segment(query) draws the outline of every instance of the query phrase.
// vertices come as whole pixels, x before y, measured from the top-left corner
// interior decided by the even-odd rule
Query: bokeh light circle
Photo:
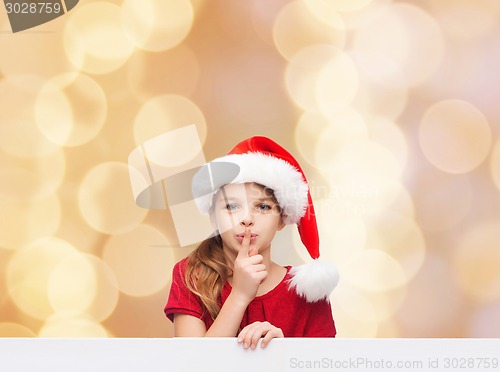
[[[80,5],[69,14],[67,19],[63,37],[66,54],[70,61],[81,70],[96,74],[103,74],[111,72],[119,68],[127,61],[134,51],[134,46],[124,34],[121,25],[121,7],[109,2],[93,2]]]
[[[0,201],[0,232],[0,246],[4,248],[13,249],[18,249],[28,243],[40,238],[53,235],[59,228],[61,221],[61,204],[58,195],[54,194],[49,197],[34,201]]]
[[[499,248],[500,236],[500,220],[493,220],[480,223],[464,232],[457,241],[457,246],[454,251],[453,266],[455,274],[459,284],[467,294],[480,301],[491,301],[500,299],[500,252]]]
[[[484,160],[489,152],[491,144],[491,133],[488,121],[484,114],[471,104],[460,100],[445,100],[435,104],[427,110],[420,124],[419,131],[419,139],[422,150],[429,161],[438,168],[449,173],[466,173],[480,165]]]
[[[412,196],[407,188],[401,184],[397,184],[396,188],[398,189],[396,197],[389,203],[385,207],[385,211],[392,212],[396,213],[400,215],[408,218],[415,219],[415,204]]]
[[[364,217],[374,215],[384,211],[398,201],[399,196],[406,191],[401,182],[391,177],[368,172],[367,170],[340,175],[332,175],[327,178],[330,187],[338,197],[334,200],[340,210],[347,216],[354,215]]]
[[[355,37],[353,50],[355,54],[368,55],[382,54],[382,57],[390,60],[396,68],[394,72],[395,78],[404,77],[410,86],[418,85],[424,81],[436,71],[443,58],[445,45],[441,30],[434,19],[422,9],[414,5],[399,3],[387,6],[375,13],[365,25],[359,29]],[[381,75],[386,76],[389,72],[386,64],[378,63],[370,68],[371,72],[378,67]]]
[[[121,15],[122,25],[124,32],[137,47],[150,51],[157,52],[172,48],[182,42],[188,34],[192,26],[194,14],[190,1],[186,0],[124,0],[121,6]]]
[[[0,149],[10,154],[21,157],[28,158],[35,158],[39,156],[45,156],[57,151],[58,147],[53,143],[47,140],[38,129],[36,125],[34,108],[38,93],[45,81],[40,77],[33,75],[10,75],[0,81],[0,110],[1,114],[0,127]]]
[[[75,317],[62,317],[58,315],[54,315],[48,318],[41,328],[38,334],[39,337],[49,338],[53,337],[62,338],[106,338],[110,336],[105,327],[95,320],[90,317],[85,316]]]
[[[362,330],[358,330],[356,324],[352,322],[355,319],[362,323],[366,322],[378,324],[378,332],[383,331],[380,327],[381,323],[393,320],[393,315],[400,307],[406,295],[406,287],[402,287],[387,291],[371,291],[354,287],[345,282],[341,282],[331,295],[332,306],[335,320],[337,324],[337,313],[339,310],[343,313],[349,314],[349,321],[346,326],[355,328],[348,333],[361,334]],[[341,328],[345,325],[338,324]]]
[[[321,199],[315,199],[314,204],[320,238],[320,252],[322,260],[328,261],[338,265],[347,262],[360,253],[364,248],[366,241],[366,227],[360,216],[353,214],[347,214],[335,201],[336,196],[331,192],[327,192],[331,195],[326,195]],[[304,247],[296,228],[292,233],[292,244],[295,250],[302,260],[306,262],[310,261],[310,256],[308,252]]]
[[[398,180],[403,170],[402,165],[388,149],[380,144],[367,139],[347,142],[336,152],[334,157],[327,158],[320,153],[316,152],[316,163],[321,170],[335,175],[366,174],[374,174]]]
[[[164,235],[156,229],[147,225],[141,225],[127,233],[111,236],[104,247],[103,256],[103,260],[113,271],[116,277],[120,291],[129,295],[141,297],[151,295],[163,289],[167,284],[169,279],[168,272],[168,268],[173,267],[174,261],[173,253],[170,244]]]
[[[35,119],[38,128],[45,137],[57,145],[61,145],[70,136],[73,123],[73,114],[71,105],[68,99],[62,91],[54,84],[49,79],[41,88],[34,105]]]
[[[327,25],[332,28],[342,30],[345,34],[347,30],[342,12],[339,8],[335,6],[334,2],[321,0],[307,0],[303,1],[306,11],[302,10],[302,14],[303,18],[307,13],[309,19],[310,18],[309,22],[314,22],[318,24],[323,24]],[[297,32],[301,29],[299,28],[293,31]]]
[[[18,250],[11,259],[8,264],[6,272],[7,280],[7,287],[11,298],[16,306],[25,313],[37,319],[44,320],[54,312],[49,300],[48,288],[48,284],[52,274],[57,265],[66,258],[77,253],[77,249],[65,241],[57,238],[44,238],[36,241]]]
[[[319,109],[324,115],[328,117],[352,103],[358,91],[359,83],[357,68],[352,59],[346,53],[339,53],[323,67],[319,73],[315,91],[316,99]]]
[[[349,108],[346,108],[328,117],[328,122],[314,133],[316,137],[316,146],[312,146],[309,151],[313,153],[312,164],[319,169],[328,168],[332,161],[339,153],[343,147],[357,141],[369,140],[369,133],[361,114]],[[316,116],[308,115],[304,115],[296,128],[297,132],[300,128],[313,120],[316,120]],[[315,123],[314,126],[310,125],[312,129],[319,124]],[[304,137],[301,141],[306,139],[308,137]],[[302,147],[306,147],[305,143]]]
[[[116,308],[119,296],[118,284],[111,269],[102,260],[95,256],[89,254],[79,253],[75,253],[61,260],[53,270],[48,283],[48,295],[50,303],[57,315],[64,318],[78,317],[84,315],[89,315],[97,321],[102,321],[109,317]]]
[[[318,135],[323,132],[329,125],[330,121],[323,115],[307,111],[305,111],[300,117],[295,127],[294,134],[295,143],[300,154],[309,164],[315,166],[315,150],[318,145],[318,141],[323,137]]]
[[[87,259],[85,255],[77,253],[64,258],[57,265],[53,270],[48,281],[48,295],[49,301],[56,314],[66,317],[77,316],[84,313],[94,300],[97,289],[97,284],[96,275],[91,264]]]
[[[376,1],[372,0],[310,0],[306,2],[309,8],[316,11],[315,13],[319,14],[324,13],[325,9],[333,9],[339,12],[349,12],[358,11],[367,6],[371,3]]]
[[[339,304],[339,307],[343,309],[355,319],[362,321],[377,322],[376,313],[373,305],[372,304],[361,291],[353,289],[346,285],[340,285],[331,296],[334,301]]]
[[[130,184],[128,165],[124,163],[116,162],[106,162],[98,165],[88,171],[80,185],[78,192],[78,200],[79,208],[86,222],[93,228],[98,231],[110,234],[122,233],[134,229],[143,221],[147,214],[148,210],[140,208],[135,204]]]
[[[74,73],[65,73],[52,78],[44,84],[38,95],[35,105],[36,122],[39,129],[50,141],[62,146],[79,146],[91,140],[99,133],[103,126],[107,115],[107,101],[105,93],[96,81],[85,75]]]
[[[384,291],[374,291],[357,289],[356,291],[364,296],[365,299],[370,302],[373,309],[374,309],[374,313],[371,318],[376,319],[379,323],[379,327],[381,322],[389,322],[393,320],[396,313],[402,304],[407,294],[407,285]],[[381,331],[380,326],[378,331]]]
[[[205,118],[202,112],[192,101],[185,97],[177,95],[162,95],[150,99],[143,105],[137,114],[134,121],[134,135],[135,143],[139,146],[148,140],[156,137],[174,129],[182,127],[191,124],[195,124],[201,143],[204,144],[207,134],[207,127]]]
[[[400,164],[403,170],[407,165],[408,151],[408,143],[400,127],[393,121],[385,117],[377,116],[373,116],[367,120],[367,126],[369,129],[371,140],[381,145],[392,153],[394,157]]]
[[[328,108],[329,99],[339,99],[339,102],[333,102],[335,110],[341,104],[349,101],[357,85],[357,76],[351,60],[346,54],[332,45],[324,44],[318,44],[306,47],[295,53],[286,67],[285,76],[285,81],[288,92],[295,103],[304,110],[315,112],[321,112],[319,103],[321,102],[325,113],[332,113]],[[322,74],[330,82],[340,81],[341,86],[335,86],[329,87],[325,82],[321,82],[320,78]],[[340,71],[334,71],[335,66],[341,68],[341,71],[346,72],[348,76],[341,76]],[[348,87],[347,93],[340,90],[346,86]]]
[[[365,27],[378,12],[385,9],[386,7],[394,2],[393,0],[378,0],[372,1],[357,9],[352,9],[348,11],[338,11],[338,5],[349,6],[346,1],[337,2],[336,0],[331,1],[329,0],[308,0],[308,4],[311,10],[319,19],[323,19],[329,15],[332,11],[336,12],[340,12],[345,25],[348,31],[357,31]],[[352,4],[361,4],[358,2],[353,0]]]
[[[94,300],[86,310],[86,314],[90,315],[94,319],[101,322],[108,318],[115,310],[118,304],[119,298],[119,289],[118,282],[111,268],[101,259],[92,255],[86,255],[87,260],[92,266],[96,276],[97,285]]]
[[[366,226],[359,216],[351,215],[347,216],[340,213],[335,214],[334,210],[329,213],[333,214],[327,218],[324,213],[326,208],[331,204],[325,201],[314,205],[320,207],[316,211],[319,219],[318,226],[323,242],[320,248],[322,257],[336,264],[341,264],[349,260],[361,251],[364,247],[366,240]],[[298,251],[305,253],[303,248]]]
[[[394,212],[387,211],[369,219],[367,222],[366,247],[369,249],[377,249],[385,252],[395,259],[401,266],[404,271],[405,277],[407,281],[411,280],[423,265],[426,253],[426,245],[424,236],[419,226],[414,220]]]
[[[382,117],[389,119],[396,119],[405,109],[408,103],[409,95],[408,88],[405,84],[404,79],[394,78],[392,69],[389,76],[380,76],[380,71],[375,72],[376,79],[369,75],[371,73],[366,71],[366,65],[371,67],[376,65],[376,59],[368,57],[362,59],[358,56],[354,54],[353,59],[355,61],[358,72],[359,81],[357,94],[351,106],[361,112],[375,116]],[[386,60],[384,64],[390,65],[390,61]]]
[[[374,291],[386,291],[405,286],[408,280],[403,268],[400,263],[386,252],[375,249],[366,249],[353,258],[349,262],[342,265],[342,279],[354,287]]]
[[[337,333],[336,337],[342,337],[371,338],[376,337],[378,330],[378,324],[373,315],[375,311],[371,303],[361,294],[357,291],[341,283],[330,296],[330,301],[332,306]]]
[[[285,59],[289,60],[298,52],[302,49],[311,45],[318,44],[327,44],[334,46],[340,50],[344,47],[346,38],[345,29],[342,19],[336,12],[329,12],[328,22],[318,21],[310,11],[307,5],[307,1],[299,0],[290,2],[281,9],[274,22],[273,33],[273,37],[276,47],[280,53]]]
[[[4,155],[0,159],[0,202],[20,202],[39,201],[53,195],[62,183],[66,168],[66,159],[63,151],[59,149],[48,155],[30,159],[21,159]]]
[[[36,334],[32,330],[25,326],[21,324],[14,323],[8,322],[2,322],[0,325],[0,337],[4,338],[5,337],[19,337],[21,338],[36,337]]]

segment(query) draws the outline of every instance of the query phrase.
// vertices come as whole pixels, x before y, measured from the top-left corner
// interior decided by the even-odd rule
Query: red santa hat
[[[207,214],[210,210],[214,195],[224,184],[255,182],[272,189],[284,215],[284,224],[297,224],[298,231],[302,242],[308,251],[313,261],[293,268],[290,272],[292,277],[288,285],[309,302],[315,302],[328,297],[337,284],[339,276],[337,271],[333,265],[319,260],[319,238],[314,208],[307,180],[299,164],[291,154],[277,143],[266,137],[257,136],[245,140],[237,144],[226,156],[216,159],[200,170],[193,179],[193,195],[200,211]]]

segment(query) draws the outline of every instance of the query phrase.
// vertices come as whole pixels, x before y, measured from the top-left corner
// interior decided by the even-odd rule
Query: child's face
[[[284,224],[279,205],[271,192],[262,186],[254,183],[246,183],[244,184],[230,184],[221,188],[215,198],[213,215],[215,223],[221,235],[224,247],[236,253],[238,252],[241,246],[245,229],[248,226],[251,232],[250,245],[256,247],[259,253],[269,247],[276,232],[283,228]]]

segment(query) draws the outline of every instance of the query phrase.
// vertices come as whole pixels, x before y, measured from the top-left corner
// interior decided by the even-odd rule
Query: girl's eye
[[[237,204],[233,204],[235,203],[231,204],[227,204],[226,206],[226,209],[229,211],[234,211],[238,209],[238,208]]]
[[[267,211],[272,209],[272,206],[271,206],[267,204],[260,204],[256,207],[260,210],[263,211]]]

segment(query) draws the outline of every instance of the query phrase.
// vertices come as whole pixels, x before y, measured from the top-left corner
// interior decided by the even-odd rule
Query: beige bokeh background
[[[309,178],[320,227],[322,257],[338,265],[342,279],[331,299],[339,337],[500,337],[497,318],[500,311],[500,81],[500,2],[493,0],[468,1],[312,0],[283,1],[132,0],[99,1],[83,0],[69,13],[47,24],[13,35],[3,5],[0,15],[0,337],[171,337],[173,328],[162,312],[168,294],[171,268],[195,246],[180,247],[169,210],[146,210],[135,206],[126,162],[134,147],[169,131],[195,122],[206,160],[223,155],[242,139],[254,135],[268,135],[295,154]],[[287,227],[276,239],[272,254],[280,264],[299,264],[309,259],[293,227]]]

